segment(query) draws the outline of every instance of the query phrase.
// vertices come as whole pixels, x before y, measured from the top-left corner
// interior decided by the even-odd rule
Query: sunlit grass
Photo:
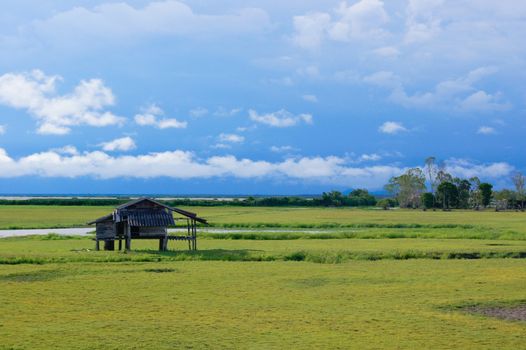
[[[24,349],[86,349],[143,348],[168,349],[191,348],[289,348],[361,348],[446,348],[513,349],[523,348],[526,324],[486,318],[446,307],[463,303],[510,302],[524,299],[524,281],[526,277],[525,260],[491,260],[461,261],[410,260],[406,261],[358,261],[334,265],[288,262],[170,262],[164,263],[33,265],[0,266],[0,293],[2,300],[0,319],[0,347]]]
[[[157,252],[157,241],[133,241],[131,252],[95,251],[91,237],[49,235],[0,239],[0,349],[177,349],[181,348],[268,349],[318,349],[440,348],[514,349],[524,348],[526,323],[491,318],[465,311],[469,305],[515,305],[526,300],[526,217],[525,213],[459,212],[385,211],[348,209],[296,208],[193,208],[189,208],[210,220],[213,226],[226,228],[225,232],[198,231],[198,252],[188,251],[186,243],[170,241],[168,252]],[[75,226],[110,212],[112,208],[82,207],[0,207],[0,226],[5,227],[52,227]],[[257,228],[280,228],[272,232]]]

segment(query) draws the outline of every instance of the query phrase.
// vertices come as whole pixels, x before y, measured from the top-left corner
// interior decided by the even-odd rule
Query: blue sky
[[[526,5],[516,1],[447,0],[277,1],[46,1],[6,0],[0,18],[0,193],[298,194],[361,187],[378,190],[392,177],[410,167],[421,166],[425,157],[432,155],[443,161],[448,170],[458,176],[478,176],[499,186],[509,186],[513,171],[525,171],[524,142],[526,106],[526,46],[521,34],[526,32]]]

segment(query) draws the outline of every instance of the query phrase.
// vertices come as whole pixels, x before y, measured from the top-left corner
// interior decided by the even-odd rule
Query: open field
[[[323,263],[340,263],[352,260],[411,259],[467,259],[490,258],[526,258],[526,241],[447,239],[307,239],[285,240],[234,240],[200,239],[198,252],[187,251],[186,243],[170,243],[168,252],[157,252],[158,245],[157,241],[134,241],[131,252],[94,251],[94,242],[88,238],[68,239],[68,237],[25,237],[0,239],[0,264],[19,264],[28,263],[37,264],[83,262],[138,262],[200,260],[243,261],[305,261]]]
[[[189,207],[184,209],[194,212],[208,220],[212,226],[225,227],[249,227],[253,228],[270,227],[313,228],[357,228],[361,227],[375,228],[481,228],[503,232],[512,232],[526,235],[526,212],[467,211],[461,210],[448,212],[438,211],[404,210],[391,210],[387,211],[374,209],[336,208],[290,208],[250,207],[246,208],[232,207]],[[114,207],[66,206],[0,206],[0,229],[19,228],[50,228],[86,226],[87,222],[111,212]]]
[[[240,227],[241,231],[220,233],[201,231],[197,252],[187,251],[184,243],[170,243],[168,252],[157,252],[156,241],[133,241],[131,252],[93,251],[94,243],[89,237],[47,236],[0,238],[0,349],[111,349],[174,348],[244,349],[321,348],[325,349],[428,348],[526,349],[526,322],[504,320],[467,312],[470,308],[478,310],[488,306],[526,305],[526,213],[389,211],[354,209],[335,209],[190,207],[217,227]],[[74,226],[109,212],[112,208],[90,207],[0,207],[0,225],[35,227]],[[264,231],[264,227],[279,227],[277,231]],[[304,229],[322,227],[323,232]]]
[[[67,264],[0,266],[0,293],[3,299],[0,316],[2,347],[20,349],[152,348],[159,349],[192,348],[258,349],[307,348],[341,349],[356,348],[452,348],[507,349],[523,349],[526,324],[467,314],[452,308],[464,304],[505,302],[514,303],[524,299],[526,268],[525,260],[498,259],[472,261],[458,260],[360,261],[333,265],[298,262],[188,262],[109,264],[77,263]]]

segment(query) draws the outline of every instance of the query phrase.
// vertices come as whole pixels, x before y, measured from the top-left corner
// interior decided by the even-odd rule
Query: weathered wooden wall
[[[131,230],[132,237],[140,237],[163,236],[167,235],[167,231],[166,227],[132,227]]]
[[[96,224],[96,234],[97,238],[101,239],[102,238],[114,238],[115,236],[114,224],[113,221],[103,221],[105,222],[100,222]]]

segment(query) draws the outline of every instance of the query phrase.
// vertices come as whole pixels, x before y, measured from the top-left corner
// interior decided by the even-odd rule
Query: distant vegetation
[[[499,191],[493,191],[493,185],[486,182],[481,182],[478,177],[472,177],[468,179],[455,177],[448,173],[444,165],[437,163],[435,156],[426,159],[424,168],[411,168],[401,175],[392,177],[385,188],[402,208],[413,208],[434,209],[439,208],[444,210],[457,209],[473,209],[477,210],[491,206],[498,210],[514,209],[523,210],[526,201],[525,186],[525,176],[519,172],[514,173],[511,179],[514,185],[514,190],[506,189]],[[393,206],[394,202],[383,201],[380,205],[386,208]]]
[[[355,189],[346,194],[336,190],[324,192],[319,196],[312,197],[290,196],[282,196],[235,198],[227,200],[217,198],[213,199],[186,198],[170,199],[159,199],[159,201],[171,206],[188,206],[211,207],[225,206],[244,207],[368,207],[375,206],[385,209],[396,207],[418,209],[441,209],[447,211],[454,209],[471,209],[478,210],[490,207],[494,208],[498,211],[512,209],[524,211],[526,202],[525,176],[519,172],[515,172],[511,179],[515,189],[493,190],[493,184],[481,181],[477,176],[467,179],[453,176],[447,172],[445,166],[437,162],[435,157],[428,157],[425,162],[425,166],[408,169],[405,173],[391,178],[384,188],[389,195],[388,197],[375,196],[366,189]],[[130,201],[130,197],[106,198],[34,198],[25,200],[17,199],[0,199],[0,205],[73,206],[117,206]]]
[[[289,197],[252,197],[228,200],[210,199],[186,199],[186,198],[166,200],[160,199],[159,201],[171,206],[200,206],[204,207],[213,206],[228,206],[251,207],[255,206],[274,207],[288,207],[292,206],[303,207],[338,207],[345,206],[349,207],[368,206],[375,206],[378,200],[365,189],[352,190],[349,195],[344,195],[339,191],[324,192],[320,197],[310,198],[293,196]],[[123,204],[131,200],[128,198],[109,198],[105,199],[89,198],[33,198],[28,200],[6,199],[0,200],[0,205],[41,205],[46,206],[50,205],[65,206],[115,206]]]

